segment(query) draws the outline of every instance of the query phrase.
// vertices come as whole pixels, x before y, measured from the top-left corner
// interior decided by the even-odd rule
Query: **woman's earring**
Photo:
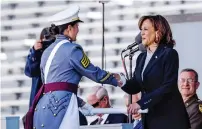
[[[156,33],[155,39],[155,43],[158,43],[159,41],[159,37]]]

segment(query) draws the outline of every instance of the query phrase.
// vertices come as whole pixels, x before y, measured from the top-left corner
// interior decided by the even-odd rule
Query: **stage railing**
[[[19,129],[20,127],[19,122],[20,124],[19,120],[20,121],[19,119],[21,118],[18,116],[9,116],[7,117],[1,117],[1,129]]]

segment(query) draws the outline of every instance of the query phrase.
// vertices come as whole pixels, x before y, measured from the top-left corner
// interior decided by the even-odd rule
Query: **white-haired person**
[[[111,104],[110,103],[110,99],[108,93],[108,92],[104,87],[100,86],[94,86],[89,93],[89,95],[87,97],[87,102],[95,108],[112,108]],[[103,124],[112,124],[123,123],[127,123],[127,116],[124,114],[97,114],[97,118],[94,121],[90,122],[90,125]]]
[[[33,104],[26,117],[26,129],[40,128],[47,129],[79,129],[79,114],[78,107],[81,107],[82,111],[85,115],[92,115],[91,112],[92,106],[84,102],[80,99],[78,99],[77,94],[78,85],[82,77],[85,76],[94,81],[99,83],[106,84],[110,84],[116,86],[118,85],[118,83],[111,73],[100,69],[100,68],[93,65],[85,53],[81,45],[76,43],[77,35],[79,31],[79,22],[83,22],[78,18],[79,7],[75,5],[69,5],[67,9],[56,14],[51,17],[49,21],[52,23],[51,28],[51,33],[56,36],[55,42],[50,45],[43,53],[40,66],[43,85],[36,96]]]

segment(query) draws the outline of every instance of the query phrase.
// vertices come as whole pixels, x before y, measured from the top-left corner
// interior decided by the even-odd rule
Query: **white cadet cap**
[[[68,8],[64,10],[50,17],[49,17],[48,21],[51,22],[51,23],[56,25],[56,26],[65,24],[70,23],[75,21],[82,22],[84,22],[79,19],[78,14],[80,9],[78,5],[71,5],[67,7]]]

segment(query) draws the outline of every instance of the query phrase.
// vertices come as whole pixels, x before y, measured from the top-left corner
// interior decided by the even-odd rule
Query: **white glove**
[[[95,114],[92,113],[92,109],[95,108],[90,105],[91,104],[86,103],[84,106],[80,107],[80,111],[86,116],[93,116]]]

